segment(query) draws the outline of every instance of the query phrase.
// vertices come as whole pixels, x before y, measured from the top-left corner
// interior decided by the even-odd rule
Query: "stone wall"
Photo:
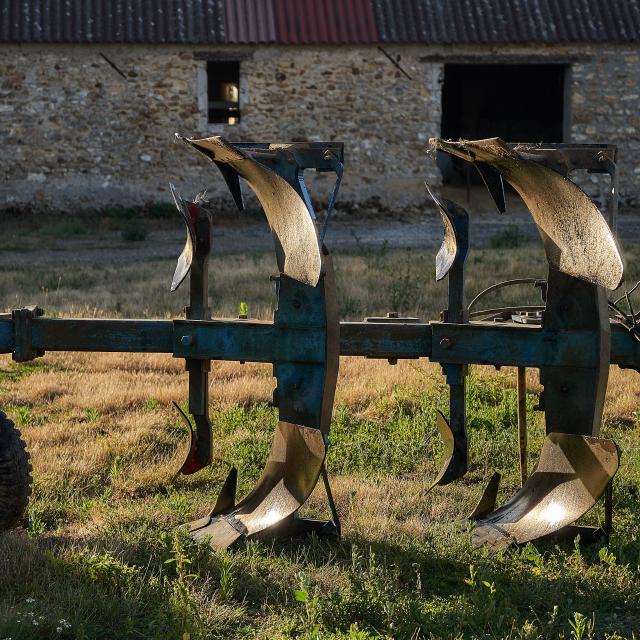
[[[620,202],[635,206],[640,206],[640,47],[615,47],[588,51],[592,59],[574,62],[571,68],[572,85],[571,98],[571,141],[578,143],[590,142],[601,143],[613,143],[619,145],[618,170],[619,194]],[[594,185],[599,181],[595,175],[590,179]]]
[[[630,202],[640,201],[640,68],[638,48],[615,46],[591,50],[585,47],[440,47],[392,45],[386,48],[411,78],[407,78],[377,47],[230,47],[83,45],[2,45],[0,60],[0,175],[0,207],[25,205],[43,209],[80,209],[169,200],[168,181],[174,182],[188,196],[205,187],[214,198],[224,196],[223,180],[196,153],[173,141],[174,130],[190,136],[224,135],[231,140],[345,140],[346,169],[340,201],[361,205],[374,199],[392,209],[424,202],[423,180],[437,182],[440,176],[433,160],[425,154],[428,137],[439,135],[443,63],[449,55],[510,57],[580,56],[572,65],[571,126],[573,141],[616,142],[621,146],[620,194]],[[237,125],[207,125],[202,110],[203,54],[228,56],[237,53],[241,60],[241,122]],[[310,181],[310,188],[324,195],[331,187],[327,177]]]

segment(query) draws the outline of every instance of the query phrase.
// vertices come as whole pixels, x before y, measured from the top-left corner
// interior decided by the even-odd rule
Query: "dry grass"
[[[211,398],[216,444],[214,465],[196,476],[173,478],[187,448],[186,434],[169,402],[186,398],[186,378],[182,362],[163,355],[50,353],[35,366],[15,366],[6,355],[0,358],[0,404],[19,425],[32,452],[35,486],[27,530],[8,534],[0,543],[6,575],[0,588],[0,638],[178,638],[188,629],[192,638],[285,637],[370,639],[380,637],[570,637],[577,613],[596,616],[596,637],[628,637],[640,628],[637,600],[640,591],[637,484],[640,477],[637,374],[612,367],[604,431],[618,440],[625,452],[617,493],[616,535],[609,546],[614,559],[606,561],[594,550],[544,545],[491,559],[472,549],[462,523],[494,465],[505,472],[504,498],[517,486],[514,371],[475,367],[472,383],[479,399],[469,406],[473,466],[464,480],[427,495],[440,450],[433,423],[434,408],[447,401],[439,368],[423,360],[398,363],[342,358],[329,467],[345,533],[344,542],[253,543],[233,555],[204,553],[173,532],[177,525],[203,513],[212,503],[229,464],[241,465],[241,493],[255,481],[268,447],[276,416],[267,406],[274,385],[270,365],[213,363],[211,378]],[[165,316],[180,313],[186,292],[173,299],[165,291],[173,267],[167,260],[115,267],[6,270],[0,273],[0,307],[39,302],[49,313],[100,316]],[[430,252],[361,251],[336,256],[340,306],[344,317],[354,319],[394,310],[431,318],[443,307],[446,286],[432,282],[433,256]],[[270,318],[274,300],[267,277],[274,267],[271,255],[214,258],[211,298],[217,315],[235,315],[239,301],[248,301],[252,317]],[[468,265],[469,291],[474,292],[501,278],[544,274],[543,258],[537,248],[526,246],[515,260],[510,250],[472,252]],[[532,461],[543,437],[540,415],[532,410],[539,385],[535,372],[529,372]],[[305,510],[314,515],[326,515],[324,492],[318,487]],[[44,618],[37,627],[23,623],[29,611]],[[515,291],[496,298],[501,305],[515,300]],[[470,564],[482,571],[482,580],[470,578]],[[57,633],[60,618],[70,619],[71,627]],[[639,252],[630,247],[633,278]]]

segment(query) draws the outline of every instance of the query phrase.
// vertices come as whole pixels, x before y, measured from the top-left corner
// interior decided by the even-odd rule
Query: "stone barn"
[[[394,209],[424,203],[423,181],[456,183],[464,179],[455,165],[435,162],[425,154],[429,136],[480,138],[497,135],[512,141],[610,142],[619,145],[619,191],[623,204],[640,203],[640,0],[271,0],[0,0],[0,71],[1,207],[5,209],[78,210],[169,200],[168,182],[173,181],[188,195],[207,187],[211,196],[229,203],[218,175],[184,145],[174,143],[174,132],[199,137],[222,135],[233,141],[340,140],[346,142],[346,172],[340,199],[343,206],[379,206]],[[318,181],[318,192],[327,192],[331,186]]]

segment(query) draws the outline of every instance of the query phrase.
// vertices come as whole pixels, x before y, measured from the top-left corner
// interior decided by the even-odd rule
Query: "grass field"
[[[463,480],[426,494],[441,451],[435,427],[435,409],[447,406],[447,389],[438,368],[422,360],[397,364],[343,357],[327,464],[343,526],[343,540],[254,541],[237,550],[217,553],[192,543],[177,526],[208,511],[231,464],[239,467],[241,495],[258,479],[278,417],[268,404],[273,386],[270,366],[215,362],[212,367],[211,410],[216,442],[213,466],[191,477],[174,477],[187,448],[187,436],[169,401],[186,399],[184,364],[166,356],[61,353],[19,366],[0,356],[0,405],[21,429],[32,453],[34,491],[25,526],[0,537],[0,639],[129,639],[288,638],[368,640],[372,638],[631,638],[640,636],[640,438],[639,377],[633,372],[612,369],[602,434],[615,439],[624,451],[614,493],[614,533],[608,546],[545,542],[491,556],[472,548],[466,517],[494,468],[503,472],[502,501],[518,488],[515,372],[474,367],[467,394],[472,468]],[[37,302],[52,315],[167,317],[180,314],[187,292],[167,293],[174,262],[166,260],[119,266],[83,265],[37,268],[37,253],[30,268],[0,270],[0,310]],[[433,252],[361,249],[335,257],[341,316],[350,320],[394,310],[433,319],[444,305],[447,285],[433,283]],[[275,265],[270,254],[219,256],[212,260],[211,300],[216,316],[235,316],[240,302],[248,302],[250,317],[269,318],[275,303],[268,277]],[[469,294],[500,279],[525,275],[545,276],[545,259],[537,245],[471,252],[468,262]],[[536,406],[537,378],[530,370],[528,399],[532,466],[541,445],[544,429]],[[535,302],[537,294],[524,291],[496,294],[491,303]],[[318,487],[304,511],[319,517],[328,515],[322,487]],[[626,247],[630,283],[640,278],[640,247]]]

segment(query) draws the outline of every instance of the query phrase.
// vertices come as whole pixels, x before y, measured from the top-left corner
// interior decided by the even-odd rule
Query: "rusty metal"
[[[212,243],[212,221],[210,212],[203,206],[198,197],[192,202],[185,201],[171,185],[172,194],[187,231],[185,246],[179,258],[172,282],[171,291],[175,291],[186,277],[190,275],[189,304],[185,311],[188,319],[198,321],[206,321],[210,319],[211,314],[208,304],[208,266]],[[209,417],[209,380],[210,360],[186,357],[185,367],[189,374],[189,413],[193,416],[194,428],[187,416],[174,401],[175,406],[188,426],[190,435],[190,447],[185,460],[179,471],[184,474],[192,474],[209,465],[212,459],[212,448],[211,425]],[[180,342],[187,343],[192,339],[187,335],[183,335]]]
[[[477,518],[473,534],[474,543],[495,551],[515,543],[521,544],[560,530],[574,522],[594,506],[613,478],[619,466],[619,453],[615,443],[606,439],[563,433],[551,433],[545,439],[537,467],[520,490],[504,505],[495,511]]]
[[[278,385],[273,399],[281,416],[265,469],[256,487],[246,498],[236,505],[234,498],[221,506],[220,499],[207,518],[196,521],[189,526],[195,539],[207,538],[212,547],[225,547],[239,539],[253,536],[272,529],[281,535],[295,527],[296,533],[318,529],[318,523],[299,518],[296,514],[317,483],[325,457],[338,371],[339,347],[339,331],[332,261],[329,253],[319,240],[313,210],[303,182],[303,170],[309,166],[335,171],[337,178],[328,213],[328,217],[342,177],[342,154],[340,146],[276,145],[234,146],[219,138],[186,141],[216,163],[240,207],[238,178],[243,178],[258,196],[273,232],[280,275],[276,278],[278,301],[273,327],[282,327],[284,339],[288,339],[296,327],[316,328],[318,348],[311,359],[287,362],[272,360]],[[195,334],[184,331],[179,343],[188,351],[185,355],[194,355],[206,341]],[[338,526],[335,514],[333,521],[320,523],[327,533]],[[333,498],[328,488],[327,497],[334,514]],[[195,357],[188,357],[187,362],[209,362]]]

